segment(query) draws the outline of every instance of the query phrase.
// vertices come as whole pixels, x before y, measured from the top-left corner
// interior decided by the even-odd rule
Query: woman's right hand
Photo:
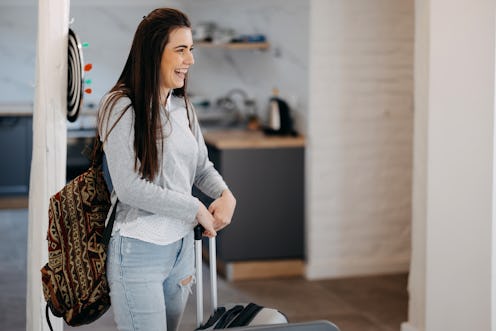
[[[202,225],[204,229],[204,231],[203,235],[204,235],[208,237],[215,237],[217,234],[214,228],[214,218],[212,214],[208,211],[204,204],[200,202],[200,207],[198,211],[196,217],[197,222]]]

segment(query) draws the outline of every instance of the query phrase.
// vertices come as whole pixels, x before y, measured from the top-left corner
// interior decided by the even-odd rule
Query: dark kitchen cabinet
[[[32,116],[0,116],[0,152],[2,155],[2,160],[0,163],[0,196],[6,196],[27,195],[29,191],[29,183],[30,169],[32,150]]]
[[[0,116],[0,152],[3,156],[0,165],[0,197],[28,195],[29,191],[30,170],[31,166],[33,133],[32,128],[32,114],[19,116],[10,114],[4,116]],[[67,181],[72,179],[84,171],[89,167],[89,160],[81,154],[85,146],[92,146],[93,137],[95,136],[94,130],[81,130],[77,131],[69,131],[67,139]]]
[[[88,169],[90,165],[90,161],[88,157],[84,155],[84,150],[88,148],[90,151],[94,141],[95,132],[94,130],[90,130],[82,131],[84,130],[74,131],[68,131],[67,144],[67,151],[66,174],[66,180],[69,181],[73,179]]]
[[[237,199],[236,210],[231,224],[217,235],[217,255],[221,265],[227,265],[227,269],[240,263],[254,261],[269,261],[298,260],[303,264],[304,256],[304,145],[303,138],[277,138],[273,140],[258,133],[209,133],[205,134],[210,159],[221,174]],[[288,140],[294,143],[287,144]]]

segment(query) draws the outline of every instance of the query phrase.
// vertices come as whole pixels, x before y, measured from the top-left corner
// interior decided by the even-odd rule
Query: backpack
[[[49,221],[47,236],[48,246],[48,262],[41,270],[43,291],[46,302],[46,314],[48,325],[52,329],[48,313],[49,308],[56,317],[62,317],[68,325],[75,326],[91,323],[103,315],[110,306],[109,287],[106,276],[106,252],[112,229],[116,209],[115,204],[106,228],[105,222],[111,206],[110,195],[104,177],[102,167],[103,152],[102,143],[97,135],[94,142],[92,159],[90,168],[68,183],[58,192],[50,198],[48,213]]]

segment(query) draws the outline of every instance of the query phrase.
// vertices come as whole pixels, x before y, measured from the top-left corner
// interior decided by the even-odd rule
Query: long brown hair
[[[134,113],[134,135],[135,169],[145,178],[153,180],[159,169],[159,155],[157,143],[163,144],[163,134],[160,116],[160,100],[164,100],[166,96],[161,96],[160,69],[162,54],[169,39],[169,35],[173,30],[183,27],[191,28],[191,24],[187,16],[179,10],[168,8],[158,8],[149,13],[138,25],[125,66],[117,82],[108,93],[108,97],[102,105],[99,117],[99,132],[102,132],[102,123],[107,122],[107,136],[125,112],[132,106]],[[108,131],[109,120],[112,109],[121,97],[127,97],[131,100],[131,104],[123,110],[121,115]],[[189,120],[189,115],[186,88],[187,78],[182,88],[174,89],[174,95],[184,98]]]

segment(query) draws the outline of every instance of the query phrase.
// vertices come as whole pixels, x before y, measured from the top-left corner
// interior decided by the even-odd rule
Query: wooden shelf
[[[224,43],[220,44],[208,42],[197,42],[196,41],[195,46],[206,48],[220,48],[231,49],[248,50],[252,49],[253,50],[264,50],[269,48],[270,44],[267,42],[262,42],[232,43]]]

